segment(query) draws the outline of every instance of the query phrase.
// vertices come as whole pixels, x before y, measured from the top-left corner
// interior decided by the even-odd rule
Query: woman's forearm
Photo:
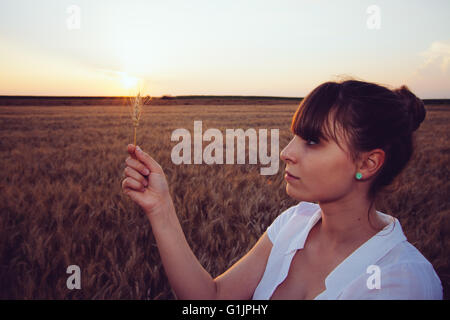
[[[216,285],[212,277],[202,266],[192,251],[187,242],[178,219],[173,202],[169,201],[165,207],[161,209],[166,212],[160,212],[156,215],[150,215],[149,218],[165,271],[171,286],[175,293],[178,299],[186,300],[203,299],[216,299]]]

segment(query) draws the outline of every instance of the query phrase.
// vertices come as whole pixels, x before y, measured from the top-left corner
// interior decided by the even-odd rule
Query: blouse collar
[[[359,247],[343,261],[326,277],[325,282],[327,297],[333,299],[354,279],[367,271],[367,267],[374,264],[394,247],[401,242],[407,240],[404,234],[398,219],[377,211],[379,213],[385,216],[393,218],[393,221]],[[310,217],[305,228],[292,241],[285,252],[285,255],[289,254],[298,249],[303,249],[308,233],[321,217],[321,210],[319,205],[315,204],[314,210],[309,212],[314,212]],[[299,214],[294,217],[297,219],[302,218],[303,214]],[[294,224],[296,221],[292,221]]]

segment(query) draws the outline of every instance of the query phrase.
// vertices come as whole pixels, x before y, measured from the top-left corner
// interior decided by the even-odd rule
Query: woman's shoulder
[[[382,257],[378,263],[386,266],[390,265],[394,266],[394,265],[402,263],[417,264],[427,264],[431,266],[431,263],[425,257],[414,245],[409,242],[404,233],[400,221],[392,216],[386,214],[379,211],[377,211],[385,220],[385,222],[392,221],[392,223],[390,223],[378,234],[381,236],[389,236],[393,231],[394,235],[388,239],[396,242],[396,244],[390,248],[386,255]]]
[[[360,275],[346,287],[340,295],[340,299],[355,299],[370,300],[374,299],[399,300],[441,300],[443,297],[443,289],[441,281],[430,262],[408,241],[403,241],[390,250],[384,257],[376,262],[372,265],[373,269],[367,269],[367,272]],[[378,286],[373,285],[377,278],[379,279]]]
[[[431,263],[416,247],[406,240],[400,243],[390,250],[386,256],[377,263],[381,269],[382,283],[394,293],[396,288],[401,288],[405,289],[404,294],[411,299],[442,299],[442,284],[440,279]]]
[[[430,263],[424,255],[412,244],[407,240],[400,243],[391,250],[390,255],[395,256],[396,262],[413,263]]]
[[[412,244],[410,243],[404,235],[403,230],[400,230],[404,237],[404,241],[400,241],[387,252],[377,263],[386,267],[395,268],[395,266],[399,266],[405,264],[412,266],[421,265],[426,265],[432,267],[432,265],[428,259]],[[401,227],[399,222],[396,218],[397,225],[394,227]]]
[[[443,294],[442,283],[433,266],[428,260],[414,245],[409,242],[404,234],[399,221],[396,218],[394,223],[384,229],[379,235],[367,243],[372,244],[370,252],[366,252],[368,266],[372,267],[371,269],[364,267],[361,273],[346,288],[342,293],[341,299],[442,299]],[[377,288],[370,282],[375,279],[379,279]],[[376,251],[380,247],[379,254],[372,256],[371,253]]]
[[[443,300],[443,289],[441,281],[435,272],[431,264],[418,261],[411,261],[407,262],[400,262],[392,264],[388,266],[379,266],[377,273],[361,275],[341,292],[340,299],[373,300],[383,299],[381,300]],[[378,287],[374,285],[376,277],[380,278]]]

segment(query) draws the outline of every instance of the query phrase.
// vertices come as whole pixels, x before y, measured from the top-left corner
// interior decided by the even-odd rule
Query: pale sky
[[[155,96],[166,95],[249,95],[303,97],[322,82],[350,77],[394,87],[405,84],[421,98],[450,98],[450,0],[381,1],[349,0],[158,0],[126,0],[0,0],[0,95],[36,95],[117,96],[130,94],[140,86],[145,93]]]

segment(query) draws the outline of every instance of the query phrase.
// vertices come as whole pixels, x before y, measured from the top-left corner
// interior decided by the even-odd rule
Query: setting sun
[[[126,73],[121,73],[120,76],[120,81],[122,85],[125,89],[131,89],[137,86],[138,82],[139,82],[139,78],[131,76]]]

